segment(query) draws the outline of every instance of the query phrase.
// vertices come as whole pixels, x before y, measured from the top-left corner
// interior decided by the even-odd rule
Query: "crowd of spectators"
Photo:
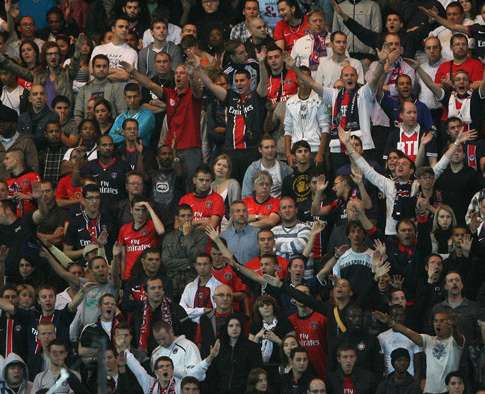
[[[196,394],[485,394],[485,2],[477,0],[0,0],[0,394]]]

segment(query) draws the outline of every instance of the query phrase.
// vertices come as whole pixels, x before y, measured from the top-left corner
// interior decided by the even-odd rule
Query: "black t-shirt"
[[[299,172],[296,168],[293,174],[284,178],[282,188],[282,196],[291,196],[294,200],[298,208],[298,219],[302,221],[310,221],[314,218],[310,211],[312,199],[311,184],[311,177],[312,179],[311,171],[312,167],[309,167],[305,172]]]
[[[477,23],[469,26],[468,25],[469,35],[475,39],[475,47],[472,51],[475,57],[485,57],[485,26]]]
[[[102,203],[106,203],[106,206],[111,206],[113,201],[118,201],[124,198],[125,192],[124,184],[125,186],[126,173],[130,171],[129,163],[119,159],[116,159],[109,167],[103,167],[99,160],[95,160],[89,161],[86,165],[81,168],[80,173],[81,177],[91,176],[98,182],[102,198]]]
[[[235,149],[239,150],[257,146],[260,137],[262,133],[266,111],[265,105],[266,97],[260,97],[256,92],[252,92],[243,100],[239,94],[229,90],[225,102],[227,109],[227,124],[225,146],[226,149]]]
[[[7,278],[15,275],[17,271],[17,266],[21,257],[26,256],[38,256],[39,247],[35,240],[36,225],[33,221],[33,213],[28,213],[11,224],[9,225],[0,225],[0,245],[6,245],[9,249],[5,264],[5,274]]]

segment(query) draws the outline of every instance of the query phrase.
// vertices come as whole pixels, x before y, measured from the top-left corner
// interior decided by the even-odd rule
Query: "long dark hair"
[[[247,337],[244,331],[245,320],[244,316],[238,313],[233,313],[228,317],[226,322],[223,327],[220,334],[221,341],[226,344],[230,343],[228,332],[227,333],[229,322],[234,319],[238,321],[240,323],[241,329],[241,333],[238,338],[237,342],[240,342],[241,339],[247,339]]]
[[[22,56],[22,49],[24,45],[30,45],[33,49],[36,55],[35,59],[36,61],[35,67],[39,66],[40,58],[40,51],[38,46],[33,39],[23,39],[19,46],[19,57],[22,66],[27,67],[27,65]]]
[[[268,379],[268,374],[266,370],[262,368],[253,368],[249,373],[248,375],[247,382],[246,394],[262,394],[262,392],[256,390],[256,386],[259,380],[259,376],[263,374],[266,375],[267,381]],[[268,390],[265,391],[268,392]]]

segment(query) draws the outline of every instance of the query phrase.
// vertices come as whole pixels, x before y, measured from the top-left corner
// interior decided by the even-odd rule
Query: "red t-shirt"
[[[273,213],[279,214],[279,209],[280,199],[278,198],[271,197],[259,204],[253,196],[248,196],[243,199],[243,201],[246,205],[248,210],[248,215],[260,215],[267,216]]]
[[[175,89],[169,88],[164,88],[164,92],[166,107],[168,131],[165,144],[171,146],[174,135],[176,140],[176,149],[201,148],[200,115],[201,115],[201,100],[193,97],[192,91],[189,87],[184,93],[178,95]]]
[[[469,77],[470,83],[477,81],[481,81],[482,79],[484,67],[482,63],[478,60],[472,58],[468,58],[465,62],[459,65],[455,65],[452,61],[445,62],[440,65],[437,71],[435,78],[435,83],[439,84],[443,78],[447,76],[449,77],[455,75],[457,71],[466,71]]]
[[[277,256],[278,266],[276,270],[277,270],[278,277],[281,279],[285,278],[287,274],[288,260],[280,256]],[[255,257],[247,262],[244,266],[250,269],[251,269],[256,272],[261,274],[262,273],[261,268],[260,257]]]
[[[10,198],[13,198],[16,192],[20,192],[25,194],[32,195],[32,184],[40,182],[41,180],[40,176],[35,172],[31,171],[29,172],[25,172],[16,177],[7,180],[7,184]],[[16,215],[20,217],[27,213],[35,211],[35,204],[33,200],[27,200],[29,199],[22,200],[18,199],[16,206]]]
[[[230,265],[226,265],[226,266],[220,269],[213,268],[212,273],[214,277],[222,283],[230,287],[233,292],[247,292],[247,287],[242,281],[239,276],[235,273],[234,269]],[[233,304],[233,308],[236,312],[240,311],[240,305],[238,301],[234,301]]]
[[[221,196],[217,193],[213,192],[207,196],[203,198],[199,198],[195,196],[195,194],[191,192],[183,196],[179,201],[179,205],[185,204],[190,205],[192,209],[194,214],[194,223],[201,219],[208,218],[214,215],[218,216],[222,218],[225,212],[224,201]]]
[[[356,394],[357,392],[353,383],[351,376],[344,376],[343,385],[343,394]]]
[[[297,27],[293,27],[283,20],[281,20],[276,24],[273,37],[275,41],[284,40],[285,44],[285,51],[290,52],[296,40],[306,35],[310,28],[307,21],[307,17],[305,16],[301,24]]]
[[[327,355],[327,349],[326,345],[327,335],[327,320],[325,316],[317,312],[311,312],[313,313],[304,318],[300,318],[297,313],[291,314],[288,318],[296,332],[299,344],[307,350],[310,362],[318,376],[323,379],[326,377]]]
[[[67,199],[65,200],[78,199],[81,194],[81,187],[77,187],[73,186],[72,181],[72,175],[66,175],[59,180],[56,190],[56,199]]]
[[[267,93],[267,98],[274,104],[281,102],[286,102],[288,98],[297,93],[298,88],[296,75],[293,70],[283,70],[282,74],[276,76],[270,75],[269,77]]]
[[[125,224],[120,228],[118,236],[118,244],[125,246],[125,269],[122,275],[124,280],[129,280],[133,266],[141,253],[146,249],[158,246],[159,242],[158,236],[153,225],[153,222],[150,218],[143,227],[138,230],[134,230],[132,222]]]

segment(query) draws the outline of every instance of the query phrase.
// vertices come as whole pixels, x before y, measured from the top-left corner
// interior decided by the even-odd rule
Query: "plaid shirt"
[[[60,168],[64,155],[68,149],[62,145],[58,147],[47,147],[45,151],[41,153],[40,157],[41,165],[42,179],[47,180],[53,182],[54,186],[56,185],[60,177]]]
[[[230,35],[230,39],[238,39],[242,41],[243,43],[247,41],[251,36],[251,34],[248,29],[246,25],[245,21],[243,21],[234,26],[231,30]],[[270,28],[266,26],[266,29],[269,37],[272,37],[272,32]]]

